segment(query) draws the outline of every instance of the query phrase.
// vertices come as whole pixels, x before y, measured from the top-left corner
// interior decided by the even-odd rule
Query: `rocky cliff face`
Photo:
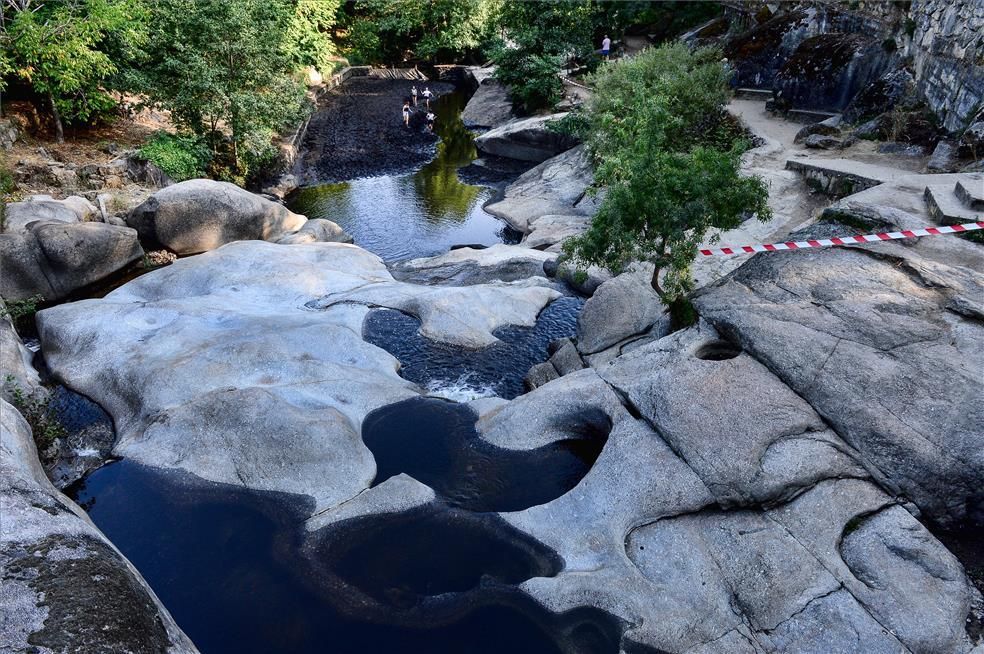
[[[736,69],[735,83],[739,86],[775,90],[783,108],[842,111],[857,93],[883,76],[905,68],[914,76],[917,94],[947,132],[961,132],[978,118],[984,104],[984,4],[980,0],[917,0],[911,3],[856,3],[820,2],[773,5],[757,2],[727,2],[732,33],[724,41],[725,54]]]

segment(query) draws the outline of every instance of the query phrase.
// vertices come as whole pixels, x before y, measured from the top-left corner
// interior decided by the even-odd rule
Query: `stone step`
[[[769,89],[741,88],[735,89],[735,97],[738,98],[758,100],[766,101],[772,99],[773,95],[773,91]]]
[[[811,124],[823,121],[839,115],[835,112],[831,112],[803,109],[791,109],[786,113],[786,117],[790,120],[796,122]]]
[[[954,188],[955,194],[966,207],[974,211],[984,211],[984,178],[978,179],[972,178],[958,180]]]
[[[930,215],[940,224],[949,225],[971,222],[984,221],[984,212],[972,210],[963,204],[954,191],[954,186],[946,184],[930,185],[926,187],[924,195]]]
[[[846,159],[791,159],[787,160],[785,168],[803,175],[808,185],[816,191],[835,198],[842,198],[878,185],[911,174],[907,171]]]

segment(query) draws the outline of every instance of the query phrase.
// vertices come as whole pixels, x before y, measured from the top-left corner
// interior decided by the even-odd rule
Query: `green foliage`
[[[0,317],[9,319],[17,330],[21,332],[30,331],[33,327],[33,323],[34,317],[40,305],[44,303],[45,297],[39,294],[22,300],[5,300],[3,304],[2,311],[0,311]]]
[[[690,266],[710,228],[733,229],[751,213],[764,220],[770,216],[766,187],[760,179],[740,175],[740,156],[748,144],[736,138],[733,125],[725,119],[723,107],[727,97],[727,73],[716,49],[689,50],[685,45],[677,43],[646,51],[631,60],[608,65],[595,79],[596,92],[587,106],[588,146],[596,161],[595,184],[607,190],[589,230],[565,244],[565,252],[576,264],[597,264],[617,272],[633,261],[651,261],[656,268],[651,285],[668,304],[693,289]]]
[[[564,87],[557,73],[562,63],[561,57],[539,55],[515,49],[505,49],[496,56],[497,69],[495,74],[496,78],[508,87],[510,96],[514,104],[524,112],[531,113],[554,106],[562,99]]]
[[[4,55],[0,62],[0,73],[4,69],[31,85],[36,92],[49,100],[60,138],[61,120],[86,121],[103,116],[116,106],[116,102],[105,90],[117,71],[120,61],[142,37],[143,10],[138,0],[48,0],[44,2],[25,0],[21,3],[8,5],[5,9],[13,15],[6,27]]]
[[[41,392],[28,393],[20,387],[13,375],[7,375],[4,382],[5,389],[9,394],[12,404],[26,420],[31,428],[34,440],[39,450],[43,451],[49,447],[56,439],[66,435],[67,431],[60,421],[51,405],[51,400],[49,394]]]
[[[592,50],[594,5],[587,0],[569,2],[550,0],[536,3],[509,2],[504,5],[501,14],[501,24],[506,36],[506,44],[495,53],[494,61],[497,66],[496,78],[506,85],[515,105],[522,110],[529,113],[552,107],[563,97],[563,86],[557,74],[565,61],[586,57]]]
[[[211,151],[201,138],[190,135],[178,135],[165,132],[157,132],[138,150],[141,156],[157,165],[170,178],[175,181],[181,181],[205,176],[211,157]]]
[[[307,107],[302,86],[292,75],[292,61],[282,46],[295,15],[295,6],[287,0],[156,0],[144,60],[133,80],[157,107],[168,110],[179,127],[205,139],[213,153],[213,166],[236,180],[256,171],[256,166],[266,160],[271,135],[302,116]],[[263,148],[256,147],[261,139],[266,139]]]
[[[646,32],[653,35],[656,42],[660,43],[677,37],[689,29],[711,20],[722,13],[722,6],[715,2],[695,2],[684,0],[670,0],[659,2],[637,2],[611,3],[619,5],[620,15],[613,19],[624,25],[630,22],[647,26]]]
[[[330,74],[333,67],[332,57],[336,55],[336,49],[331,37],[336,21],[339,8],[342,4],[341,0],[293,0],[294,7],[285,29],[282,48],[289,61],[296,67],[313,66],[325,74]]]
[[[360,0],[355,3],[349,16],[349,32],[348,45],[355,59],[373,63],[399,64],[417,60],[439,60],[443,63],[461,60],[485,46],[494,36],[495,18],[499,4],[497,0]]]
[[[588,134],[590,129],[590,123],[585,113],[579,110],[575,110],[568,113],[561,119],[548,121],[546,124],[547,129],[556,133],[572,136],[580,138]]]

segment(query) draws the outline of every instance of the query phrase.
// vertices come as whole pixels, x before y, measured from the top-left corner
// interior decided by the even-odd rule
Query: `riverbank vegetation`
[[[704,19],[714,6],[678,2],[616,2],[608,0],[573,0],[528,3],[488,0],[3,0],[0,24],[0,101],[6,95],[31,102],[42,125],[59,144],[67,132],[120,120],[150,108],[163,118],[166,132],[152,136],[140,151],[175,180],[204,175],[245,184],[271,166],[276,158],[275,137],[293,129],[312,108],[303,83],[312,68],[325,75],[348,63],[411,67],[428,63],[494,63],[518,110],[528,114],[551,109],[563,98],[558,71],[592,72],[601,60],[595,50],[606,33],[617,41],[628,29],[647,34],[670,21],[694,22]]]
[[[767,189],[762,179],[740,175],[740,157],[750,144],[723,109],[728,97],[729,71],[716,48],[691,50],[679,42],[647,50],[634,58],[602,67],[592,80],[596,90],[579,120],[583,137],[595,160],[595,186],[605,191],[599,209],[587,232],[566,242],[565,253],[576,265],[599,265],[617,272],[635,261],[648,261],[655,265],[651,285],[668,306],[679,302],[694,285],[689,271],[697,250],[712,229],[733,229],[753,215],[764,221],[770,217]]]

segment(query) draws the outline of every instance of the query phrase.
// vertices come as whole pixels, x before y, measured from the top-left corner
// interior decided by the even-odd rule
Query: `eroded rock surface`
[[[130,212],[126,222],[138,231],[141,239],[148,243],[159,244],[179,254],[192,254],[212,250],[232,241],[253,239],[275,241],[301,228],[307,222],[305,217],[291,212],[281,205],[229,183],[203,179],[195,179],[172,185],[157,192]]]
[[[555,254],[544,253],[527,247],[497,244],[490,247],[478,249],[469,247],[453,249],[442,255],[399,262],[390,267],[392,274],[398,280],[420,284],[470,285],[487,283],[491,281],[502,281],[506,282],[545,276],[544,264],[557,258]]]
[[[954,239],[949,242],[924,245],[880,244],[877,249],[838,248],[754,258],[729,278],[700,292],[695,302],[702,316],[760,361],[823,416],[887,487],[908,496],[931,518],[943,524],[983,520],[984,461],[981,426],[984,422],[977,381],[984,364],[980,345],[984,336],[981,299],[984,295],[984,260],[979,249]],[[817,238],[824,228],[818,225],[807,236]],[[938,248],[949,250],[949,262],[945,262]]]
[[[475,138],[475,147],[488,154],[526,161],[543,162],[577,145],[577,141],[574,137],[551,130],[547,126],[547,122],[561,120],[567,113],[560,113],[551,115],[516,119],[501,125]]]
[[[473,128],[494,129],[516,118],[508,92],[502,84],[494,79],[485,79],[468,102],[461,114],[462,121],[466,127]]]
[[[77,196],[71,196],[63,200],[56,200],[47,195],[36,195],[22,201],[6,204],[4,218],[4,233],[16,233],[25,231],[28,224],[35,221],[73,223],[85,221],[97,215],[98,209],[90,202],[84,198]]]
[[[0,510],[3,516],[3,528],[0,532],[0,607],[5,618],[0,621],[0,647],[6,652],[132,652],[136,654],[192,654],[197,652],[140,575],[89,520],[82,510],[52,486],[41,469],[29,426],[10,404],[0,399]]]
[[[104,279],[128,266],[144,254],[134,229],[96,222],[34,221],[21,232],[0,234],[0,295],[9,300],[22,300],[40,294],[48,301],[56,301],[81,288]]]

